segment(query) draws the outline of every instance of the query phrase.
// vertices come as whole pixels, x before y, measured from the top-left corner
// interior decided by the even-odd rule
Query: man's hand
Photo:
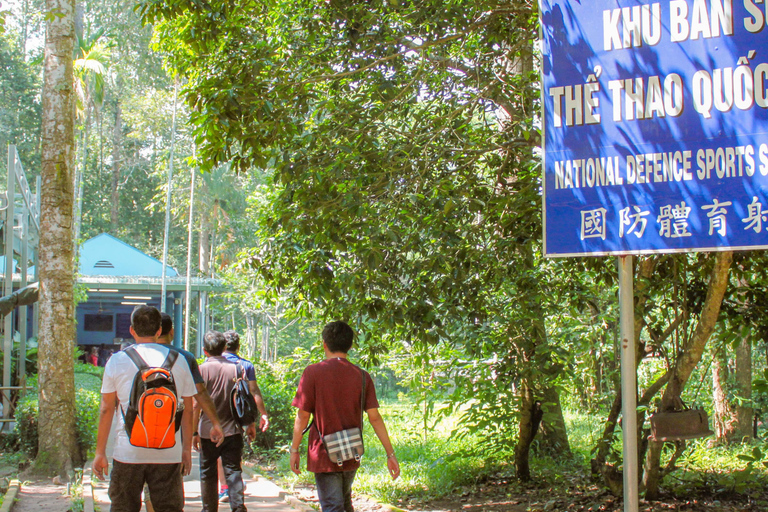
[[[183,449],[182,456],[182,476],[188,476],[191,472],[192,467],[191,452]]]
[[[252,423],[246,427],[246,434],[251,443],[252,442],[253,442],[256,436],[256,430],[255,423]]]
[[[394,456],[387,459],[387,464],[389,472],[393,480],[395,480],[399,477],[400,473],[400,469],[399,464],[396,457]]]
[[[197,452],[201,452],[201,439],[199,435],[195,436],[194,435],[192,442],[192,446]]]
[[[261,432],[265,432],[268,428],[269,424],[268,416],[266,414],[262,414],[260,419],[260,423],[259,427]]]
[[[221,446],[224,440],[223,432],[220,424],[214,424],[210,430],[210,438],[212,442],[216,443],[216,447]]]
[[[97,478],[101,480],[105,480],[105,477],[108,476],[108,462],[107,458],[105,454],[97,454],[94,458],[92,469]]]
[[[295,474],[299,475],[301,471],[300,468],[301,458],[300,453],[292,453],[290,457],[290,468]]]

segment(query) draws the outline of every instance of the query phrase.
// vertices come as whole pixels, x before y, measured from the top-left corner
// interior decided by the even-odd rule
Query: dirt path
[[[71,499],[66,493],[68,488],[64,485],[54,485],[51,480],[37,480],[29,482],[23,482],[19,493],[17,497],[17,501],[13,506],[13,512],[66,512],[70,510],[71,506]]]

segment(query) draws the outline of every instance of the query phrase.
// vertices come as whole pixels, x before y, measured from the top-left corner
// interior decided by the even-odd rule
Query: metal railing
[[[6,404],[11,407],[9,411],[3,411],[3,416],[0,420],[0,424],[11,422],[15,422],[15,411],[18,401],[31,387],[24,385],[20,386],[0,386],[0,394],[2,397],[3,406],[6,407]]]

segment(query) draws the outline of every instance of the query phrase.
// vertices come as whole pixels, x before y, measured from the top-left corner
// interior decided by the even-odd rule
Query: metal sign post
[[[639,474],[638,460],[637,415],[636,355],[634,339],[634,304],[632,255],[618,257],[621,359],[620,361],[621,371],[622,425],[624,469],[623,473],[624,505],[625,512],[637,512],[639,505],[639,494],[638,490]]]

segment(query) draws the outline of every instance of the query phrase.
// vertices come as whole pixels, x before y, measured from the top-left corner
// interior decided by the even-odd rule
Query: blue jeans
[[[352,486],[356,473],[356,469],[351,471],[324,473],[315,473],[315,478],[319,500],[322,512],[354,512],[352,501]]]
[[[246,512],[244,501],[244,494],[245,488],[242,476],[241,456],[244,444],[242,435],[239,434],[225,437],[223,444],[219,447],[209,439],[201,438],[200,471],[203,512],[218,512],[218,470],[217,459],[221,457],[225,478],[228,486],[230,502],[230,507],[233,512]]]

